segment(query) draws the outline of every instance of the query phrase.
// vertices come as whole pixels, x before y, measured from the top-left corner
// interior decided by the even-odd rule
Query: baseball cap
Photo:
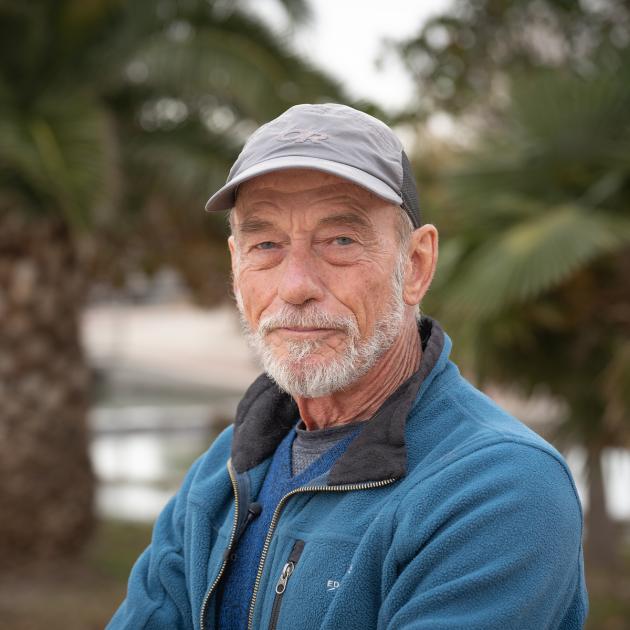
[[[248,180],[270,172],[298,168],[308,168],[336,175],[360,186],[405,210],[416,229],[422,224],[417,191],[410,164],[399,139],[386,124],[374,117],[345,105],[329,103],[325,104],[304,104],[293,106],[275,119],[261,126],[250,136],[230,171],[225,185],[210,197],[204,208],[208,211],[228,210],[234,206],[238,186]]]

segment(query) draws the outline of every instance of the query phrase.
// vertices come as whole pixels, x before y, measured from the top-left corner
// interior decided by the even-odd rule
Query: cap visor
[[[286,156],[279,158],[274,158],[257,164],[245,170],[227,183],[209,199],[205,206],[205,210],[210,212],[226,210],[234,206],[236,188],[244,182],[260,175],[276,171],[300,168],[307,168],[333,174],[350,181],[370,191],[380,197],[397,205],[402,205],[402,198],[391,188],[381,180],[357,168],[341,163],[317,158],[301,156]]]

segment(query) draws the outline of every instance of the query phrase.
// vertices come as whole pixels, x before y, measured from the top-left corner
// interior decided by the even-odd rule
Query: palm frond
[[[174,40],[166,33],[156,33],[137,48],[130,63],[141,64],[146,75],[142,85],[159,93],[176,94],[185,99],[199,99],[210,96],[229,103],[245,117],[258,121],[267,120],[295,102],[320,98],[325,95],[335,99],[342,99],[341,88],[331,79],[313,69],[278,43],[264,26],[252,19],[234,15],[222,24],[204,23],[185,41]]]
[[[0,176],[4,182],[18,181],[20,188],[27,190],[30,197],[38,200],[34,205],[49,211],[58,211],[64,214],[68,222],[76,226],[85,225],[94,206],[105,193],[105,184],[110,162],[107,117],[99,104],[88,98],[56,94],[39,102],[35,108],[24,113],[8,108],[4,109],[0,118],[0,135],[4,139],[0,146]]]
[[[572,273],[598,256],[630,243],[630,218],[620,218],[605,212],[591,212],[577,206],[564,205],[542,211],[539,216],[516,224],[498,234],[489,234],[490,240],[467,258],[462,257],[460,266],[452,265],[451,277],[442,281],[449,284],[445,308],[449,311],[464,314],[468,317],[485,318],[516,302],[523,302],[533,298],[563,281]]]

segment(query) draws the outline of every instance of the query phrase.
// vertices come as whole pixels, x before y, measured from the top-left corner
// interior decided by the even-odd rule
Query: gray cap
[[[294,106],[275,119],[263,125],[251,135],[230,171],[225,185],[208,200],[205,207],[207,211],[227,210],[234,206],[236,191],[240,184],[257,176],[274,171],[298,168],[308,168],[333,174],[348,180],[401,207],[406,211],[415,227],[419,227],[421,223],[417,192],[410,165],[400,141],[389,127],[376,118],[347,106],[339,104],[303,104]]]

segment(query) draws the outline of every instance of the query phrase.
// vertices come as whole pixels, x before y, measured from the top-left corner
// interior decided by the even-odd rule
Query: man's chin
[[[317,371],[333,367],[334,362],[329,359],[328,360],[320,356],[314,355],[310,355],[299,359],[284,357],[274,360],[273,364],[279,370],[290,373],[297,378],[307,378],[313,375]]]
[[[264,361],[264,367],[266,372],[278,385],[282,389],[295,398],[318,398],[330,395],[348,388],[365,374],[368,366],[359,366],[352,362],[340,360],[338,357],[326,359],[317,355],[311,355],[299,360],[285,358],[281,361]]]
[[[295,399],[301,398],[312,399],[326,397],[344,389],[344,387],[334,382],[324,381],[312,378],[311,373],[307,371],[289,376],[285,373],[274,373],[268,371],[267,374],[283,390]]]
[[[267,352],[272,357],[274,362],[284,366],[299,369],[311,367],[322,367],[331,366],[338,362],[343,360],[346,346],[331,347],[321,339],[305,339],[300,341],[288,340],[276,346],[267,344]]]

